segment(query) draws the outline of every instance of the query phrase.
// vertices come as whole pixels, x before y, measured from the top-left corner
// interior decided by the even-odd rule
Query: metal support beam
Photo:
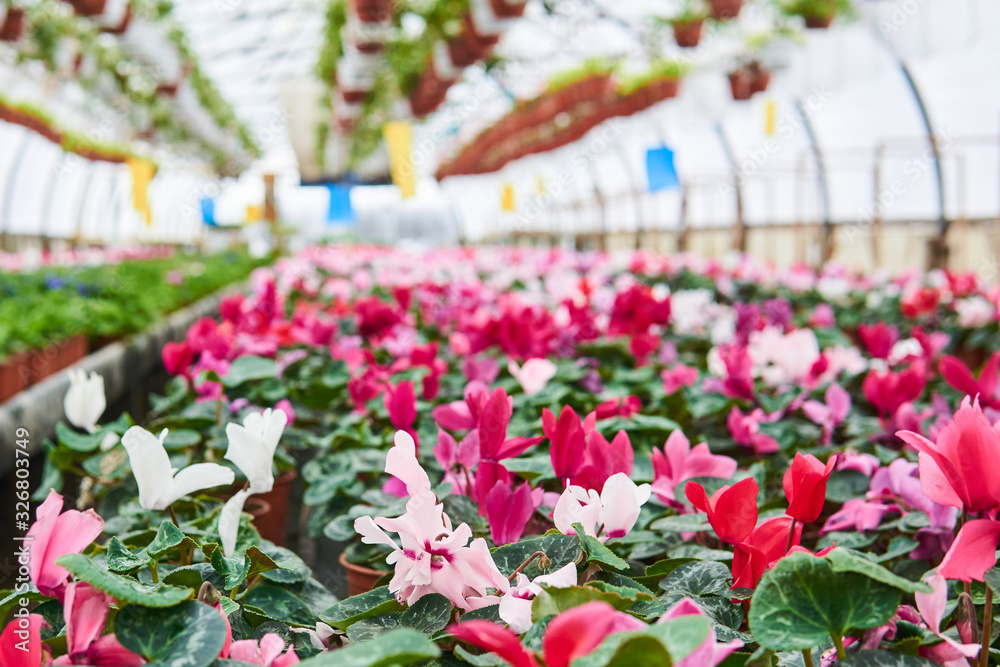
[[[829,185],[826,168],[821,149],[811,120],[801,99],[796,99],[796,108],[800,116],[816,164],[818,182],[822,204],[822,235],[820,259],[821,265],[831,260],[835,251],[834,234],[834,227],[832,219]]]

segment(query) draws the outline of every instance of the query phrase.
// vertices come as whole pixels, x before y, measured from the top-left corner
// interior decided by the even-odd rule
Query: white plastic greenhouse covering
[[[414,159],[423,176],[416,201],[401,201],[393,188],[356,188],[352,196],[361,237],[384,240],[414,238],[432,242],[501,238],[513,231],[600,232],[730,228],[741,218],[747,226],[836,224],[864,229],[875,216],[887,222],[993,221],[1000,213],[1000,0],[856,0],[858,20],[836,22],[831,30],[807,30],[803,42],[762,54],[775,73],[770,89],[746,102],[733,102],[725,73],[740,53],[746,34],[714,34],[692,59],[693,71],[682,83],[680,96],[634,116],[610,120],[573,145],[513,162],[495,174],[446,178],[439,186],[429,177],[434,168],[511,108],[511,100],[494,80],[474,66],[450,93],[446,106],[415,129]],[[149,190],[155,222],[148,227],[134,210],[128,166],[82,161],[18,126],[0,123],[0,233],[115,241],[190,241],[203,233],[200,199],[219,195],[221,185],[202,168],[166,160]],[[325,235],[326,194],[322,189],[290,187],[294,168],[284,123],[295,124],[296,113],[282,108],[278,89],[284,81],[313,77],[325,2],[271,0],[177,1],[177,11],[207,72],[265,145],[265,157],[252,172],[277,171],[279,215],[311,236]],[[505,35],[497,52],[509,61],[502,83],[518,99],[534,96],[552,74],[598,54],[648,57],[629,29],[650,15],[669,16],[679,3],[666,0],[571,0],[558,6],[579,9],[576,21],[546,16],[539,0],[530,0],[526,14]],[[646,150],[662,145],[672,148],[682,188],[648,193]],[[514,186],[517,212],[501,212],[501,187]],[[772,102],[778,112],[775,136],[765,136],[765,109]],[[737,30],[752,29],[756,5],[750,0]],[[221,200],[234,212],[260,201],[230,202],[223,182]],[[938,162],[928,137],[928,124],[937,136]],[[671,43],[661,56],[683,55]]]
[[[17,125],[0,122],[0,233],[55,238],[83,238],[93,242],[126,240],[183,243],[195,238],[202,225],[198,194],[218,192],[218,187],[211,179],[183,169],[162,169],[150,186],[149,194],[154,224],[147,226],[133,207],[132,178],[127,165],[86,160],[65,152],[60,147]]]
[[[678,230],[684,212],[688,228],[731,227],[737,219],[737,185],[740,191],[743,220],[750,226],[825,222],[866,227],[873,217],[877,193],[882,195],[881,216],[886,222],[937,221],[943,216],[936,162],[928,136],[928,121],[937,139],[943,183],[943,215],[948,220],[996,219],[1000,211],[1000,39],[1000,3],[993,0],[901,0],[859,2],[860,17],[828,31],[808,30],[803,43],[774,56],[775,77],[769,91],[746,102],[732,102],[724,62],[714,68],[697,68],[682,83],[680,96],[635,116],[606,122],[577,143],[552,152],[520,159],[495,174],[448,178],[441,184],[471,241],[515,231],[580,232],[596,231]],[[674,151],[681,188],[649,194],[645,164],[646,150],[664,144]],[[501,213],[500,188],[512,184],[518,199],[516,213]],[[769,100],[777,108],[777,130],[773,138],[765,135],[765,109]],[[560,36],[568,44],[593,38],[585,34]],[[505,38],[515,44],[522,28],[516,25]]]

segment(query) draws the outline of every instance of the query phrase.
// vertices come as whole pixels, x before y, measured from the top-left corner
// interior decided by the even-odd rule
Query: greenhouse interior
[[[0,0],[0,538],[0,667],[410,667],[1000,667],[1000,1],[968,0]]]

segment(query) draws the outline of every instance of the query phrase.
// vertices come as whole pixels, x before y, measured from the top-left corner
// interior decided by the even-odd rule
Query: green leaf
[[[493,559],[501,573],[505,576],[509,576],[533,554],[538,551],[545,553],[552,563],[547,572],[553,572],[578,559],[581,552],[579,539],[575,536],[567,536],[559,534],[553,534],[524,539],[512,544],[500,547],[492,551]],[[522,572],[531,580],[544,573],[538,568],[537,559]]]
[[[346,633],[349,639],[355,644],[374,639],[389,632],[399,626],[401,614],[396,612],[388,614],[385,614],[361,620],[353,624],[347,629]]]
[[[984,583],[996,594],[1000,594],[1000,568],[994,567],[984,572]]]
[[[124,647],[152,662],[164,665],[183,665],[187,667],[206,667],[214,661],[222,649],[226,638],[227,626],[221,614],[212,607],[198,601],[189,601],[168,609],[151,609],[139,606],[126,606],[119,611],[115,618],[115,636]]]
[[[441,594],[429,594],[422,597],[403,613],[399,620],[401,626],[409,627],[429,636],[444,629],[448,624],[453,606],[450,601]]]
[[[917,593],[932,593],[932,588],[924,582],[915,582],[896,575],[885,568],[869,560],[857,552],[842,548],[837,548],[826,555],[825,559],[830,562],[834,572],[852,572],[864,575],[874,580],[910,594]]]
[[[272,585],[265,584],[256,586],[250,589],[244,598],[244,602],[261,610],[270,618],[292,625],[315,627],[316,618],[308,605],[287,589]]]
[[[74,451],[88,453],[96,451],[100,444],[103,435],[100,431],[93,434],[82,434],[75,431],[63,422],[56,423],[56,436],[60,444],[65,446]]]
[[[375,640],[353,645],[336,651],[323,653],[301,662],[302,667],[403,667],[419,662],[436,658],[440,655],[440,651],[435,644],[422,634],[410,628],[398,628],[380,636]]]
[[[191,596],[190,589],[160,584],[147,586],[133,579],[118,575],[104,569],[87,556],[82,554],[66,554],[57,559],[56,563],[64,567],[78,578],[111,595],[120,603],[140,605],[146,607],[166,608],[177,605]]]
[[[586,562],[591,563],[595,562],[612,568],[618,570],[627,570],[629,566],[627,562],[618,556],[596,538],[585,534],[581,524],[574,524],[574,527],[579,537],[581,548],[586,555]]]
[[[801,553],[795,553],[782,558],[760,581],[751,602],[749,624],[753,636],[761,646],[777,651],[810,649],[823,644],[829,636],[843,636],[850,629],[866,629],[886,623],[895,613],[901,598],[900,590],[857,572],[835,572],[827,559]]]
[[[843,503],[850,499],[863,497],[870,487],[870,479],[864,473],[853,470],[833,471],[827,482],[826,500],[839,503]]]
[[[627,609],[630,613],[649,618],[661,615],[664,611],[664,607],[662,603],[653,592],[635,580],[615,572],[600,571],[596,575],[598,581],[588,584],[605,592],[612,592],[624,598],[635,600],[634,604]]]
[[[336,628],[343,630],[359,620],[391,612],[401,611],[404,609],[385,585],[362,594],[348,598],[339,602],[320,614],[320,620]]]
[[[201,435],[198,431],[187,429],[173,429],[168,431],[167,436],[163,444],[166,449],[177,449],[195,446],[199,444],[201,440]]]
[[[304,582],[313,576],[311,570],[305,562],[296,554],[290,550],[279,546],[265,546],[259,550],[270,559],[277,569],[272,569],[261,572],[263,578],[277,583],[288,584]]]
[[[651,523],[649,527],[651,530],[670,533],[693,532],[703,532],[711,530],[711,526],[708,522],[707,515],[699,513],[698,514],[680,515],[661,518]]]
[[[919,657],[895,652],[879,650],[862,651],[848,656],[836,664],[841,667],[933,667],[938,663]]]
[[[240,587],[247,578],[248,574],[249,561],[244,554],[235,554],[229,557],[225,557],[221,548],[215,548],[211,555],[210,562],[212,566],[224,579],[224,585],[225,589],[229,590]]]
[[[191,539],[186,537],[180,529],[169,520],[164,520],[161,523],[153,540],[145,549],[146,553],[154,560],[159,560],[163,555],[180,548],[193,548],[198,545]]]
[[[223,384],[227,387],[236,387],[246,382],[277,377],[277,365],[273,360],[255,356],[244,356],[236,359],[223,379]]]
[[[897,536],[891,540],[885,554],[878,556],[875,562],[883,563],[908,554],[918,547],[920,543],[916,540],[907,536]]]
[[[126,547],[122,544],[115,535],[110,540],[106,559],[109,570],[116,573],[126,573],[148,565],[152,560],[144,553],[134,554]]]
[[[573,667],[598,667],[627,665],[631,667],[667,667],[685,658],[709,638],[710,624],[707,618],[696,616],[686,616],[650,626],[646,629],[615,634],[607,638],[592,652],[571,662]]]
[[[575,586],[564,588],[554,588],[544,587],[541,593],[535,596],[532,605],[532,621],[536,622],[543,618],[554,615],[592,601],[603,601],[620,611],[627,610],[635,602],[636,598],[629,599],[621,596],[616,592],[603,590],[590,586]]]
[[[678,566],[660,582],[660,588],[671,593],[677,593],[683,596],[690,596],[699,597],[725,594],[729,589],[729,584],[731,577],[730,569],[723,564],[715,561],[692,561]]]

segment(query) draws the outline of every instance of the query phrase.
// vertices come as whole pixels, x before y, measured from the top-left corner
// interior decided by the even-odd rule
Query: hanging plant
[[[700,43],[703,31],[704,22],[710,15],[703,2],[694,2],[688,1],[681,12],[669,19],[669,23],[672,29],[675,41],[679,47],[686,48],[697,47]]]
[[[494,14],[499,18],[516,18],[522,16],[524,12],[526,4],[526,0],[490,0],[490,4]]]
[[[738,101],[749,100],[754,94],[765,91],[768,87],[771,77],[770,71],[762,66],[758,61],[754,60],[747,64],[729,73],[729,78],[733,99]]]
[[[19,40],[24,34],[26,26],[26,17],[24,9],[10,4],[0,6],[0,41],[11,42]]]
[[[836,16],[852,17],[855,13],[850,0],[784,0],[780,6],[782,12],[789,16],[798,16],[803,18],[808,29],[828,29]]]
[[[743,0],[708,0],[710,8],[711,17],[715,20],[728,20],[736,18],[739,14],[742,8]]]

